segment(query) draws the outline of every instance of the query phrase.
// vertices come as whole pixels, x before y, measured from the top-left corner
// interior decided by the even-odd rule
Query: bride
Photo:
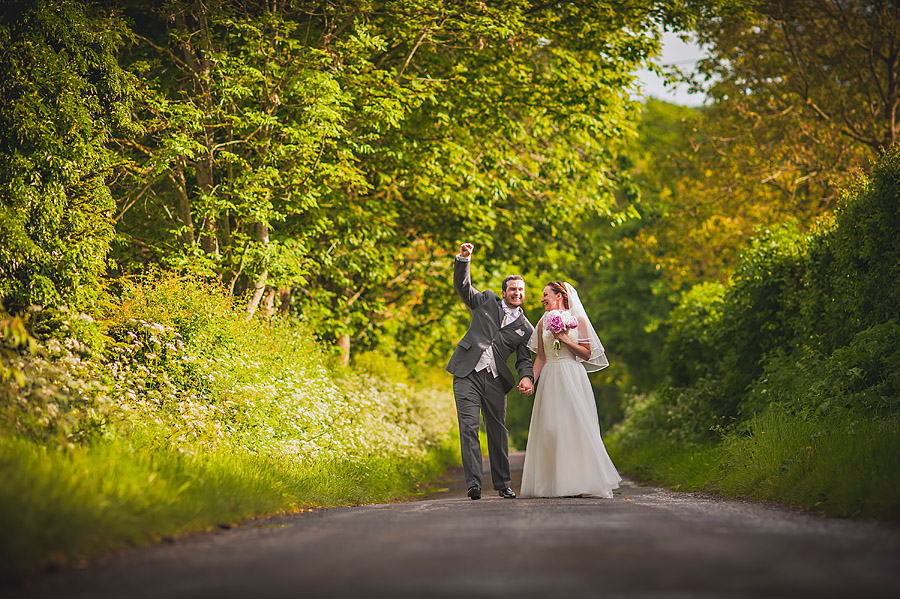
[[[534,381],[538,381],[526,450],[521,491],[521,497],[554,497],[584,495],[611,497],[621,478],[608,455],[601,438],[597,410],[587,373],[609,366],[603,347],[586,314],[575,289],[567,283],[551,282],[544,288],[542,302],[546,310],[529,341],[529,348],[538,354],[534,363]]]

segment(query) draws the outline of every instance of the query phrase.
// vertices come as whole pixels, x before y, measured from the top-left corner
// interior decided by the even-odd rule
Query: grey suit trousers
[[[495,378],[486,369],[479,372],[473,371],[464,377],[454,376],[453,387],[457,410],[459,425],[463,468],[468,489],[474,486],[482,488],[482,457],[479,440],[479,412],[483,413],[487,435],[492,481],[495,491],[510,487],[510,469],[508,455],[508,431],[505,426],[506,408],[506,396],[501,378]]]

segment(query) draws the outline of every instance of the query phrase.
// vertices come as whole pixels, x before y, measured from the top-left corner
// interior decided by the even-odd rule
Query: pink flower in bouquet
[[[559,333],[563,332],[567,329],[565,321],[563,318],[561,313],[557,312],[556,314],[551,313],[549,317],[546,322],[548,329],[553,333]]]
[[[578,320],[568,312],[553,310],[548,313],[545,322],[548,330],[553,333],[562,333],[570,329],[578,328]],[[553,349],[560,349],[560,343],[558,339],[554,339]]]

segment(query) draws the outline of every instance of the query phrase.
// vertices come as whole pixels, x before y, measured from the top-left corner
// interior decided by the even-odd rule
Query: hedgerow
[[[611,438],[625,463],[644,446],[655,444],[669,462],[677,444],[739,447],[742,440],[764,436],[766,423],[777,422],[779,432],[794,426],[799,429],[819,428],[822,437],[832,435],[832,427],[852,422],[866,422],[866,428],[897,436],[900,413],[900,176],[900,150],[895,148],[884,156],[868,177],[862,178],[845,193],[837,211],[810,234],[802,235],[791,224],[761,233],[726,286],[707,282],[686,293],[669,319],[669,335],[663,352],[667,363],[667,383],[651,393],[633,397],[626,409],[626,417]],[[757,482],[743,487],[733,481],[733,469],[750,453],[731,452],[729,459],[710,460],[706,488],[716,488],[716,480],[730,480],[729,489],[752,489]],[[891,455],[876,459],[866,466],[876,478],[888,472],[895,477],[900,474]],[[883,488],[890,497],[878,499],[882,515],[900,512],[900,494],[891,486]],[[815,445],[805,442],[802,447],[782,447],[786,455],[804,455],[806,459],[830,460],[824,454],[804,454]],[[822,487],[816,504],[827,506],[830,489],[824,477],[819,477]],[[859,470],[856,461],[831,460]],[[848,473],[835,471],[833,485]],[[794,442],[773,430],[788,445]]]

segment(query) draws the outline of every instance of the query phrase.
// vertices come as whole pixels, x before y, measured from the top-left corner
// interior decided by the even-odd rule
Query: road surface
[[[507,501],[488,491],[480,501],[468,500],[459,474],[455,474],[421,501],[318,510],[295,516],[252,522],[227,530],[189,536],[169,544],[123,551],[83,566],[35,576],[16,589],[0,589],[11,597],[170,598],[304,597],[315,598],[461,598],[696,597],[900,597],[900,524],[822,518],[773,505],[721,499],[702,494],[675,493],[626,481],[614,499],[570,498]],[[522,453],[512,455],[514,478],[521,479]]]

